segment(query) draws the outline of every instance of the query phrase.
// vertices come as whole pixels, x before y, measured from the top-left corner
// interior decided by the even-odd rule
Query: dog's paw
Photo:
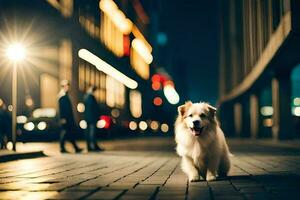
[[[189,179],[190,182],[195,182],[200,181],[200,176],[198,175],[193,175],[195,176],[190,176]]]
[[[212,181],[216,180],[216,176],[212,175],[207,175],[206,180],[207,181]]]

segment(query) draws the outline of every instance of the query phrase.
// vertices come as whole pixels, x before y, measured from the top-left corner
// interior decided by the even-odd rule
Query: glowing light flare
[[[157,131],[159,127],[159,123],[156,121],[152,121],[150,124],[150,128],[155,131]]]
[[[144,121],[140,121],[139,126],[139,128],[143,131],[145,131],[148,127],[147,123]]]
[[[47,123],[43,121],[42,121],[38,123],[37,128],[40,130],[45,130],[47,127]]]
[[[56,116],[56,109],[54,108],[39,108],[34,110],[32,115],[33,115],[34,118],[46,117],[51,118]]]
[[[160,82],[161,80],[160,76],[158,74],[154,74],[151,79],[153,83],[154,82]]]
[[[109,16],[115,25],[120,29],[122,33],[126,35],[130,34],[133,24],[118,7],[112,0],[101,0],[99,4],[100,9]]]
[[[164,124],[161,125],[161,131],[165,133],[167,133],[169,130],[169,126],[168,125],[164,123]]]
[[[132,31],[132,32],[136,39],[137,38],[138,38],[142,40],[149,50],[151,52],[152,52],[152,48],[151,46],[147,41],[143,35],[138,28],[134,25],[133,24]]]
[[[162,104],[163,102],[161,98],[159,97],[155,97],[153,100],[153,104],[157,106],[163,105]]]
[[[100,128],[101,129],[105,127],[106,125],[106,121],[102,119],[98,121],[97,124],[97,128]]]
[[[11,105],[8,106],[8,111],[12,112],[13,108],[13,106]]]
[[[300,107],[295,107],[294,109],[294,113],[293,114],[298,117],[300,117]]]
[[[34,123],[33,122],[29,122],[25,124],[23,125],[25,126],[23,126],[25,130],[30,131],[32,131],[35,127]]]
[[[7,48],[6,53],[7,56],[11,61],[16,62],[20,61],[24,59],[26,55],[26,53],[25,49],[23,45],[19,43],[14,43],[12,44]]]
[[[77,106],[77,110],[79,113],[83,113],[85,110],[85,105],[82,103],[78,103]]]
[[[273,120],[270,118],[266,119],[263,120],[263,125],[266,127],[272,127],[273,123]]]
[[[261,107],[260,111],[261,115],[266,116],[272,116],[273,114],[273,107],[271,106],[264,106],[262,107]]]
[[[293,102],[295,106],[300,106],[300,97],[295,97],[297,98],[294,98]]]
[[[152,89],[156,91],[161,89],[161,85],[160,82],[153,82],[152,85]]]
[[[164,91],[164,95],[165,95],[167,99],[170,104],[174,104],[174,105],[178,103],[179,103],[180,98],[174,87],[171,85],[165,85],[163,91]]]
[[[112,118],[111,117],[106,115],[102,115],[100,118],[100,122],[102,119],[103,121],[99,123],[102,123],[104,125],[103,128],[108,129],[110,128],[113,122],[112,123]]]
[[[174,87],[174,82],[170,80],[165,80],[163,83],[164,86],[169,85],[173,87]]]
[[[102,11],[107,13],[111,13],[119,8],[117,6],[112,0],[102,0],[99,2],[99,6]]]
[[[86,129],[87,127],[87,122],[85,120],[81,120],[79,123],[80,128],[82,129]]]
[[[133,121],[130,121],[129,125],[129,129],[132,130],[136,130],[137,128],[137,123]]]
[[[17,123],[21,124],[25,124],[27,121],[27,117],[23,115],[19,115],[21,116],[17,116]]]
[[[125,85],[126,86],[131,89],[134,89],[138,87],[138,83],[134,80],[128,77],[110,65],[95,55],[89,51],[85,49],[80,49],[78,53],[78,56],[84,60],[94,65],[98,70],[103,72],[108,75],[114,78]]]
[[[131,20],[130,20],[127,18],[126,17],[122,11],[118,10],[113,14],[113,18],[112,19],[116,26],[120,29],[122,33],[126,35],[130,34],[130,33],[132,29],[132,24]]]
[[[10,140],[8,143],[7,141],[6,147],[8,150],[12,150],[13,148],[13,144]]]
[[[132,46],[136,51],[144,60],[147,64],[151,64],[153,60],[153,55],[152,57],[150,49],[144,44],[144,43],[141,39],[135,38],[132,42]]]

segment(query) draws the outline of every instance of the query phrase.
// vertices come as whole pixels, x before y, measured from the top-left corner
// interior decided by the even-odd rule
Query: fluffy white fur
[[[175,138],[177,145],[176,149],[178,155],[182,157],[182,169],[187,175],[190,181],[198,181],[202,178],[208,181],[215,180],[217,176],[222,177],[228,174],[230,167],[229,151],[223,132],[219,126],[215,115],[216,109],[207,103],[195,103],[187,102],[183,105],[178,107],[179,114],[175,124]],[[200,124],[198,130],[194,126],[194,122],[198,120]]]

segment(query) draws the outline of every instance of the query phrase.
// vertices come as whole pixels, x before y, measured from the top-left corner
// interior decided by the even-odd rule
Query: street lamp
[[[7,48],[6,53],[7,56],[13,64],[12,84],[12,104],[13,108],[12,113],[12,136],[13,150],[16,151],[16,129],[17,123],[16,125],[17,105],[17,66],[20,61],[24,60],[24,59],[26,55],[25,49],[23,45],[19,43],[15,43],[13,44],[12,44]]]

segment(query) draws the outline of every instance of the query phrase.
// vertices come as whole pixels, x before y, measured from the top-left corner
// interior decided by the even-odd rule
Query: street
[[[228,178],[210,182],[204,181],[189,183],[180,168],[180,158],[175,154],[173,138],[145,138],[105,141],[101,144],[107,151],[97,153],[67,154],[60,154],[55,143],[34,143],[23,144],[27,148],[30,144],[32,148],[44,146],[45,152],[48,156],[44,157],[0,163],[0,199],[104,199],[295,199],[300,185],[300,149],[283,147],[279,145],[275,146],[260,142],[255,143],[250,140],[244,140],[230,139],[229,143],[233,156],[231,157],[232,165]],[[85,145],[80,142],[81,147]]]

